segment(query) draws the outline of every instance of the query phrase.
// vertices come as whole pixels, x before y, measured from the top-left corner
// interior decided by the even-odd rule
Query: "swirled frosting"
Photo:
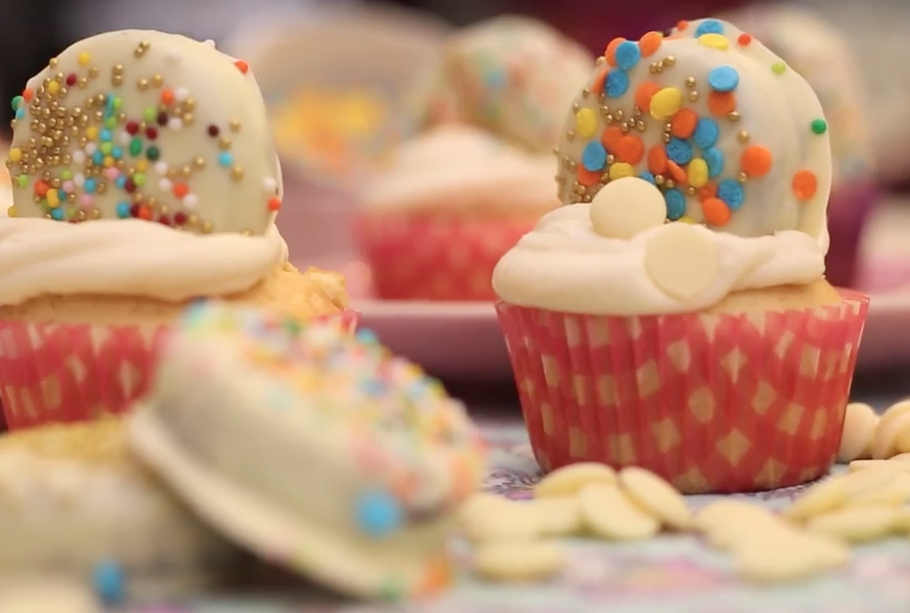
[[[698,293],[684,298],[668,294],[646,270],[646,259],[655,239],[679,222],[658,226],[640,233],[628,240],[603,237],[595,231],[590,216],[590,204],[577,204],[564,207],[543,217],[534,230],[523,237],[516,246],[501,259],[494,271],[493,288],[502,299],[513,304],[563,312],[622,316],[689,312],[702,310],[716,304],[734,291],[808,283],[821,278],[824,272],[824,246],[806,233],[794,230],[782,231],[769,236],[743,237],[714,231],[699,225],[686,225],[687,229],[701,240],[713,245],[718,256],[711,278]]]
[[[90,223],[67,224],[45,219],[0,217],[0,305],[15,305],[43,295],[95,294],[144,297],[168,301],[181,301],[200,296],[220,296],[246,290],[265,278],[288,258],[286,245],[274,225],[262,236],[245,236],[227,233],[206,235],[179,232],[163,225],[140,220],[97,220]]]
[[[482,209],[486,212],[546,212],[560,205],[556,195],[552,156],[528,154],[479,129],[465,126],[447,125],[429,131],[403,144],[393,155],[387,168],[363,193],[364,206],[375,211],[447,210],[452,212]]]

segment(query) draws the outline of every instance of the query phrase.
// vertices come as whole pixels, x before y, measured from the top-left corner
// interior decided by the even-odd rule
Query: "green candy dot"
[[[824,134],[827,130],[827,124],[825,120],[819,118],[811,121],[811,129],[813,133],[819,135]]]
[[[155,120],[157,116],[157,110],[153,107],[147,107],[143,112],[143,117],[145,121],[150,122]]]
[[[113,100],[112,106],[114,110],[120,110],[122,106],[122,99],[119,97],[115,97]]]
[[[114,117],[109,117],[104,122],[105,126],[109,129],[114,129],[117,125],[117,119]]]
[[[19,187],[23,187],[27,186],[28,182],[28,176],[23,174],[18,176],[17,180]]]
[[[131,177],[135,185],[140,187],[145,184],[146,180],[146,175],[143,173],[136,172]]]
[[[293,336],[295,336],[299,334],[301,330],[301,327],[299,323],[293,320],[289,320],[284,323],[284,327],[287,333]]]
[[[110,155],[113,149],[112,143],[108,142],[105,142],[100,145],[99,149],[105,156]]]
[[[143,143],[142,139],[138,137],[131,138],[129,145],[129,152],[132,156],[136,156],[140,155],[142,151]]]
[[[152,146],[147,149],[146,154],[147,159],[151,161],[155,161],[159,159],[160,155],[160,150],[156,147]]]
[[[775,62],[771,67],[772,72],[777,75],[781,75],[785,72],[787,68],[785,62]]]
[[[72,171],[67,169],[68,170],[63,170],[61,173],[61,178],[64,180],[69,180],[73,178],[73,174]]]
[[[12,110],[16,111],[19,108],[23,101],[23,97],[20,95],[16,95],[18,96],[13,97],[11,102]]]

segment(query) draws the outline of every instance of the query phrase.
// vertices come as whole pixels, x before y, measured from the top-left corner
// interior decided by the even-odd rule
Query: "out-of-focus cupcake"
[[[552,148],[556,144],[564,110],[594,63],[585,51],[543,24],[524,18],[503,16],[453,34],[412,91],[408,101],[411,127],[418,132],[394,150],[380,174],[363,189],[363,212],[358,221],[356,236],[372,271],[373,288],[382,299],[492,301],[491,273],[496,262],[542,214],[558,206],[552,168]]]
[[[314,270],[300,273],[287,262],[287,248],[273,223],[282,197],[282,180],[261,95],[247,63],[220,53],[212,45],[161,32],[129,30],[98,35],[78,42],[53,59],[14,100],[17,118],[7,164],[14,178],[13,202],[0,222],[0,397],[11,429],[52,421],[71,421],[122,410],[147,384],[158,340],[175,317],[196,299],[213,297],[267,307],[301,319],[342,314],[348,301],[341,276]],[[39,119],[53,115],[70,128],[61,130]]]
[[[248,60],[255,70],[269,110],[276,146],[284,163],[285,207],[278,226],[289,245],[293,259],[327,267],[352,262],[357,257],[350,230],[359,187],[374,174],[387,153],[402,136],[399,101],[427,57],[435,55],[449,28],[415,12],[387,8],[348,7],[313,15],[309,12],[268,27],[240,31],[225,48]]]
[[[647,467],[688,493],[744,491],[794,485],[823,475],[835,460],[868,299],[836,290],[825,280],[826,214],[832,171],[830,144],[822,106],[806,80],[749,34],[716,19],[681,23],[668,38],[652,32],[635,41],[615,40],[571,108],[559,150],[561,195],[568,205],[549,214],[498,263],[493,278],[499,312],[534,453],[546,471],[580,460]]]
[[[849,286],[854,283],[860,240],[865,223],[879,196],[872,149],[872,136],[868,122],[871,116],[865,103],[864,81],[846,37],[820,15],[810,10],[790,4],[773,3],[757,5],[726,14],[723,18],[758,38],[807,80],[818,96],[828,122],[833,158],[833,183],[828,215],[832,246],[826,258],[827,279],[836,286]]]

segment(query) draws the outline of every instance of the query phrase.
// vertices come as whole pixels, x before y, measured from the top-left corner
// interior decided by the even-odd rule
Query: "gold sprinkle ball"
[[[13,136],[7,164],[12,179],[15,216],[71,223],[93,222],[97,220],[142,220],[196,233],[230,232],[265,235],[282,203],[281,172],[272,141],[264,101],[248,63],[224,54],[211,45],[178,35],[154,31],[126,30],[100,34],[77,42],[58,55],[13,98]]]

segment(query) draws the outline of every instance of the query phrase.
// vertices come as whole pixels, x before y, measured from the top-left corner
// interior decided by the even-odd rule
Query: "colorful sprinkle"
[[[710,71],[707,78],[709,86],[714,90],[720,92],[729,92],[735,90],[739,83],[739,74],[734,68],[727,66],[722,66],[714,68]]]
[[[607,152],[603,145],[598,142],[590,142],[585,148],[582,154],[582,164],[588,171],[599,171],[603,169],[606,163]]]
[[[115,561],[111,560],[106,560],[97,564],[94,568],[92,574],[92,582],[94,591],[101,602],[108,606],[116,605],[120,603],[124,600],[126,593],[126,577],[123,567]]]
[[[716,178],[723,172],[724,166],[724,157],[722,152],[714,147],[702,150],[702,156],[706,163],[708,170],[708,174],[709,178]]]
[[[672,221],[678,220],[680,218],[686,213],[686,199],[684,194],[677,189],[673,188],[667,190],[664,194],[667,210],[667,218]]]
[[[772,72],[776,75],[781,75],[785,73],[787,68],[786,64],[781,61],[772,64],[771,68]]]
[[[693,142],[701,149],[705,149],[713,147],[719,138],[720,130],[716,121],[710,118],[701,118],[698,121],[692,137]]]
[[[828,127],[827,122],[821,118],[817,118],[812,121],[810,126],[813,133],[818,135],[822,135],[827,131]]]
[[[729,42],[727,38],[719,34],[704,34],[697,39],[699,44],[706,47],[723,51],[727,50],[729,46]]]
[[[724,201],[715,197],[705,199],[701,203],[702,213],[707,223],[711,225],[721,227],[729,223],[732,213],[730,209]]]
[[[610,166],[609,171],[609,178],[612,180],[617,180],[623,178],[635,176],[635,169],[631,164],[619,162]]]
[[[707,34],[716,34],[720,35],[724,34],[724,29],[723,25],[720,21],[708,19],[701,22],[695,31],[694,35],[695,39]]]
[[[677,164],[682,165],[688,164],[695,154],[691,145],[688,141],[673,137],[666,146],[667,156],[670,160]]]
[[[742,185],[737,181],[733,179],[724,179],[719,182],[717,188],[717,197],[725,203],[733,211],[738,210],[743,204],[745,195]]]
[[[659,50],[663,40],[663,35],[659,32],[654,31],[644,34],[639,40],[638,44],[642,57],[650,57]]]
[[[692,187],[698,188],[704,186],[709,181],[709,172],[707,162],[701,158],[693,158],[687,167],[687,183]]]
[[[656,179],[654,174],[646,171],[639,174],[639,178],[643,180],[647,181],[653,185],[656,185]]]
[[[679,138],[686,139],[692,137],[696,130],[699,120],[698,114],[693,110],[689,108],[682,108],[674,115],[670,123],[671,127],[670,133],[674,136]]]
[[[579,135],[585,138],[588,138],[595,134],[597,127],[597,117],[593,110],[586,108],[581,108],[576,114],[576,130]]]
[[[681,90],[671,87],[660,89],[652,98],[649,110],[652,117],[659,120],[666,120],[671,118],[675,113],[679,111],[683,103],[683,94]]]
[[[759,145],[749,145],[742,153],[740,159],[740,165],[741,169],[747,176],[755,178],[764,176],[770,171],[773,160],[771,153],[767,148]]]
[[[373,490],[365,493],[360,496],[356,504],[356,521],[360,529],[370,537],[379,538],[387,536],[400,528],[404,520],[402,508],[396,499],[385,491]]]
[[[612,70],[607,76],[605,86],[605,92],[608,98],[618,98],[624,95],[628,90],[630,83],[629,77],[624,71],[618,70]]]
[[[630,41],[624,41],[616,47],[614,54],[617,67],[625,71],[629,71],[637,65],[641,58],[641,51],[638,44]]]
[[[804,201],[812,199],[817,193],[818,183],[816,175],[812,172],[808,170],[801,170],[794,174],[791,185],[794,194],[799,200]]]

